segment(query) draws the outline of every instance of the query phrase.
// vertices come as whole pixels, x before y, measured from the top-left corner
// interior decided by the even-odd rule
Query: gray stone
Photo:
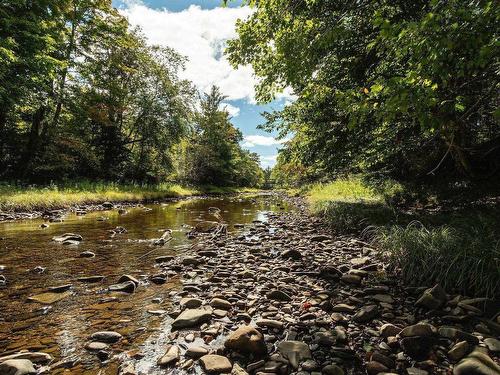
[[[211,320],[212,310],[204,309],[187,309],[182,312],[174,321],[172,324],[172,330],[176,330],[178,329],[194,327]]]
[[[433,288],[427,289],[417,301],[415,306],[420,306],[425,307],[432,310],[438,309],[444,305],[447,301],[447,297],[446,293],[442,287],[437,283]]]
[[[203,369],[208,373],[229,373],[232,369],[232,365],[228,358],[218,355],[208,354],[200,358],[200,362]]]
[[[289,361],[291,366],[295,369],[298,369],[300,362],[308,359],[312,359],[311,351],[309,347],[306,343],[298,341],[283,341],[278,344],[278,350],[283,357]]]
[[[163,366],[165,366],[173,364],[177,362],[180,358],[180,349],[178,346],[174,345],[169,345],[166,350],[166,352],[158,361],[158,365]]]
[[[377,317],[379,313],[379,308],[375,305],[368,305],[370,306],[365,306],[360,309],[353,317],[353,320],[358,323],[365,323],[370,321]]]
[[[500,375],[500,366],[493,361],[487,354],[483,352],[480,348],[476,347],[476,349],[466,357],[459,362],[453,369],[453,375]]]
[[[122,337],[120,333],[112,331],[101,331],[93,334],[90,337],[91,340],[106,343],[114,343],[119,341]]]
[[[37,372],[33,366],[33,364],[30,360],[24,359],[10,359],[0,363],[0,375],[17,375],[36,374]]]

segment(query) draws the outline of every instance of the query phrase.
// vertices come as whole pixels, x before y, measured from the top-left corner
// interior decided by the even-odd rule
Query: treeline
[[[293,138],[279,155],[274,174],[281,182],[294,183],[329,178],[348,173],[364,173],[395,177],[402,180],[487,179],[497,176],[500,169],[500,95],[500,8],[495,1],[431,0],[334,1],[260,0],[251,3],[256,9],[249,19],[238,23],[238,38],[230,42],[228,52],[233,65],[251,64],[261,80],[257,90],[259,100],[264,102],[272,99],[277,92],[290,87],[298,99],[281,111],[266,114],[267,122],[263,127],[280,131],[282,136],[292,134]]]
[[[185,60],[172,49],[148,45],[140,30],[132,29],[125,18],[113,8],[110,0],[18,0],[0,2],[0,180],[18,180],[41,183],[75,178],[156,182],[168,179],[192,184],[257,185],[263,179],[257,156],[240,148],[241,133],[231,124],[229,114],[220,108],[224,98],[215,87],[210,94],[199,95],[191,83],[178,77]]]

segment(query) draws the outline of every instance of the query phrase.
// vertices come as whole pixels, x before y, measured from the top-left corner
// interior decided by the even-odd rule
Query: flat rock
[[[295,369],[298,369],[300,362],[308,359],[312,359],[311,351],[309,347],[306,343],[298,341],[283,341],[279,343],[277,348],[281,355],[289,361],[291,366]]]
[[[109,291],[115,292],[134,293],[136,289],[136,285],[134,282],[130,281],[126,281],[118,284],[114,284],[109,286]]]
[[[50,292],[43,293],[28,297],[28,300],[31,301],[40,303],[45,304],[51,304],[61,300],[72,295],[72,293],[68,291],[62,293]]]
[[[212,315],[212,310],[204,309],[186,309],[176,318],[172,324],[172,329],[175,330],[179,329],[186,328],[194,327],[206,322],[210,322]]]
[[[274,290],[270,291],[272,292],[267,293],[266,297],[269,299],[280,301],[291,301],[292,299],[288,294],[280,290],[276,290],[278,289]]]
[[[105,343],[114,343],[119,341],[122,337],[120,333],[112,331],[100,331],[91,335],[90,338],[92,340]]]
[[[17,375],[36,374],[37,372],[34,367],[32,361],[25,359],[10,359],[0,363],[0,374],[5,375]]]
[[[379,308],[375,305],[370,305],[362,307],[353,317],[353,320],[358,323],[365,323],[370,321],[377,317],[379,313]]]
[[[228,358],[219,355],[209,354],[200,358],[200,362],[203,369],[208,373],[217,373],[215,374],[224,373],[229,373],[232,369],[232,365]]]
[[[158,360],[158,365],[163,366],[170,365],[176,363],[180,358],[180,349],[178,346],[174,345],[170,345],[167,349],[165,354]]]

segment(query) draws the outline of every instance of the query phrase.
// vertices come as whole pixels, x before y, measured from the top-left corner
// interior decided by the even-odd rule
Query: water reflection
[[[68,215],[63,223],[50,223],[49,228],[41,229],[42,220],[29,220],[0,224],[0,271],[7,279],[7,284],[0,288],[0,353],[6,354],[24,349],[43,351],[58,359],[77,354],[82,358],[82,362],[70,372],[77,374],[100,364],[93,355],[89,354],[84,348],[88,335],[99,330],[116,330],[128,338],[125,342],[118,344],[129,350],[141,344],[149,337],[156,337],[155,346],[161,345],[165,337],[156,333],[170,323],[167,316],[155,316],[147,311],[167,309],[170,302],[169,292],[180,288],[181,283],[178,277],[172,277],[163,285],[148,284],[146,276],[156,273],[154,257],[181,254],[193,243],[185,235],[197,222],[215,219],[208,208],[217,206],[230,231],[244,231],[237,224],[246,224],[256,220],[265,221],[268,212],[287,208],[285,203],[272,196],[195,199],[128,209],[127,214],[119,214],[117,210],[90,213],[84,216]],[[71,283],[71,295],[50,305],[44,305],[26,300],[31,296],[46,292],[48,288]],[[124,274],[131,274],[144,282],[134,294],[110,294],[106,289]],[[83,241],[78,245],[64,245],[51,241],[52,237],[69,232],[83,235]],[[155,248],[151,240],[159,238],[167,229],[171,229],[173,240],[164,246]],[[84,283],[76,281],[79,276],[105,275],[104,281],[96,283]],[[110,231],[118,226],[125,227],[127,233],[113,235]],[[94,258],[79,257],[84,250],[96,253]],[[46,268],[43,273],[32,272],[38,266]],[[142,367],[147,367],[149,357],[140,362]]]

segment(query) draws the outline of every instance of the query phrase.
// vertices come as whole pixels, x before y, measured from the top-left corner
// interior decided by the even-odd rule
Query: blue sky
[[[235,21],[239,18],[246,18],[252,12],[250,8],[241,5],[241,0],[230,1],[228,7],[221,7],[221,0],[113,0],[113,4],[127,17],[132,25],[140,26],[150,43],[170,46],[189,59],[182,75],[193,82],[200,91],[208,91],[212,84],[216,84],[228,98],[225,102],[226,109],[232,114],[232,123],[241,130],[244,136],[242,146],[260,155],[262,167],[274,166],[280,142],[275,139],[274,135],[255,128],[264,121],[260,113],[274,109],[281,109],[287,101],[294,99],[291,95],[284,94],[272,103],[264,105],[256,105],[254,95],[255,78],[251,67],[242,67],[236,70],[232,68],[223,54],[225,41],[236,36],[234,28]]]

